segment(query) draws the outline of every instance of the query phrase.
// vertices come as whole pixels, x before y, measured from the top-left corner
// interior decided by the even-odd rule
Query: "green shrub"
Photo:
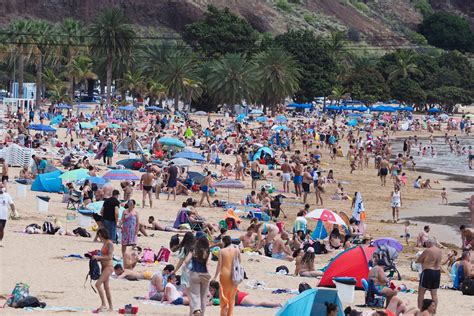
[[[316,18],[313,14],[307,13],[303,15],[304,20],[308,23],[310,24],[314,24],[316,22]]]
[[[293,8],[291,4],[286,0],[277,0],[276,5],[279,9],[285,12],[292,12],[293,10]]]
[[[364,14],[368,14],[370,13],[370,9],[369,8],[365,3],[361,2],[354,2],[354,7],[359,11],[363,12]]]
[[[419,45],[427,45],[428,43],[427,39],[421,34],[418,33],[408,28],[405,28],[403,31],[407,38],[410,42]]]
[[[415,0],[415,2],[414,6],[425,18],[429,16],[434,12],[428,0]]]

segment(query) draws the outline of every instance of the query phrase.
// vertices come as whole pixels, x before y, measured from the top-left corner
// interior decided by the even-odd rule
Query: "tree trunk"
[[[88,79],[86,80],[86,84],[87,96],[89,97],[93,97],[93,93],[95,82],[95,80],[93,79]]]
[[[101,79],[100,82],[100,93],[102,97],[105,93],[105,87],[104,80]]]
[[[111,97],[112,81],[113,61],[112,56],[110,53],[107,57],[107,74],[106,83],[107,87],[106,96],[106,101],[107,105],[110,105],[111,103]]]
[[[36,68],[36,107],[37,109],[41,108],[41,102],[42,82],[42,55],[40,51],[38,58]]]
[[[175,106],[175,112],[179,110],[179,95],[177,92],[175,95],[174,108]]]
[[[162,109],[163,107],[163,98],[160,98],[159,101],[159,105]]]
[[[21,47],[20,50],[18,60],[18,98],[23,98],[23,92],[24,74],[24,61],[23,50]]]
[[[72,103],[74,100],[74,76],[70,75],[69,80],[68,94],[71,100]]]
[[[154,106],[156,103],[156,98],[152,97],[149,97],[148,106]]]

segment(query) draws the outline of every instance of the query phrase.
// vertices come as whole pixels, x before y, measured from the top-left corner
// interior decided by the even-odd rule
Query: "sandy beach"
[[[31,223],[42,224],[47,215],[37,213],[36,198],[41,192],[27,192],[27,198],[16,198],[15,184],[11,182],[7,186],[22,219],[8,221],[3,246],[0,250],[0,292],[4,297],[9,294],[17,282],[27,282],[30,286],[30,293],[46,302],[51,310],[34,311],[33,314],[76,315],[88,314],[99,305],[99,299],[87,283],[83,286],[88,269],[88,261],[83,259],[64,258],[72,254],[81,254],[99,248],[100,245],[88,238],[44,235],[30,235],[20,232]],[[407,186],[402,188],[403,204],[400,215],[401,221],[397,224],[385,222],[391,218],[390,200],[391,184],[381,187],[371,159],[368,169],[358,170],[350,175],[348,161],[344,158],[338,158],[333,162],[324,151],[322,168],[334,170],[335,179],[344,183],[345,192],[351,195],[357,190],[362,193],[368,218],[368,229],[372,237],[397,236],[403,234],[403,220],[408,217],[412,222],[410,229],[414,237],[427,222],[432,228],[431,234],[447,246],[460,246],[460,236],[456,226],[458,221],[448,221],[456,215],[461,221],[468,222],[467,209],[463,204],[470,195],[467,190],[455,191],[460,188],[473,188],[464,182],[448,180],[446,176],[422,173],[423,177],[439,180],[442,184],[434,184],[432,190],[416,190],[410,185],[420,173],[408,171]],[[279,275],[275,274],[275,267],[285,264],[293,273],[294,263],[263,257],[244,254],[243,261],[248,277],[239,287],[257,298],[284,304],[293,294],[271,294],[274,289],[297,290],[299,282],[306,282],[313,286],[317,285],[317,279]],[[118,308],[128,304],[138,305],[140,315],[184,315],[188,313],[188,307],[166,305],[156,302],[135,300],[134,296],[146,296],[148,289],[148,281],[128,281],[112,279],[111,285],[114,307]],[[471,298],[451,290],[440,290],[439,315],[472,315],[473,302]],[[153,215],[167,224],[173,224],[179,205],[187,198],[179,195],[176,201],[168,201],[164,193],[151,209],[138,207],[141,219]],[[417,273],[410,270],[410,264],[417,250],[412,237],[411,245],[405,248],[398,261],[397,265],[402,275],[403,281],[396,281],[397,285],[405,284],[410,289],[417,289]],[[62,195],[48,194],[51,198],[48,215],[57,218],[70,230],[77,228],[77,221],[67,221],[65,204],[61,203]],[[335,201],[330,199],[336,188],[336,183],[327,186],[323,196],[325,208],[351,214],[351,201]],[[162,246],[167,246],[171,233],[154,231],[154,237],[139,237],[139,246],[149,247],[156,251]],[[283,207],[288,217],[285,228],[290,229],[297,212],[303,205],[290,194]],[[223,219],[224,213],[220,208],[199,207],[199,211],[213,223]],[[235,315],[254,313],[261,315],[274,315],[278,309],[236,307]],[[239,201],[249,192],[250,182],[247,176],[245,190],[230,190],[231,201]],[[336,252],[316,256],[316,266],[322,269]],[[440,187],[448,188],[450,206],[440,205]],[[416,294],[400,293],[398,297],[412,305],[416,305]],[[0,314],[32,314],[24,310],[0,309]],[[160,265],[142,266],[135,268],[139,271],[149,270],[158,272]],[[260,181],[259,186],[269,182],[281,189],[281,182],[275,177],[266,181]],[[356,305],[363,304],[364,292],[356,291]],[[257,280],[265,284],[265,289],[254,289],[249,286]],[[227,199],[227,190],[219,190],[216,199]],[[220,311],[218,307],[209,307],[208,315],[217,315]],[[141,191],[135,188],[133,196],[141,204]],[[19,168],[11,168],[10,172],[12,177],[18,174]],[[449,284],[449,278],[443,273],[442,284]],[[250,224],[247,219],[240,225],[243,230]],[[241,232],[233,230],[230,234],[234,237],[240,236]],[[314,194],[308,199],[314,209]],[[217,263],[211,261],[211,276]],[[199,195],[194,193],[193,198],[199,199]],[[171,258],[170,262],[175,263],[177,258]],[[200,171],[198,166],[190,169]],[[107,169],[99,164],[100,169]]]

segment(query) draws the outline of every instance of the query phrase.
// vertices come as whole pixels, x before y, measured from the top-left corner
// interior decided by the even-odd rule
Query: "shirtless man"
[[[282,232],[280,236],[280,238],[276,237],[272,244],[272,258],[289,261],[293,261],[292,253],[290,248],[287,244],[289,240],[289,236],[286,232]]]
[[[250,249],[251,251],[255,251],[257,250],[257,246],[256,237],[254,234],[254,230],[250,227],[249,227],[244,235],[242,235],[238,238],[241,240],[243,248]]]
[[[461,249],[466,250],[470,250],[474,248],[474,229],[471,228],[467,228],[465,225],[461,225],[460,227],[462,243]]]
[[[311,174],[311,168],[309,165],[304,171],[302,175],[303,177],[302,183],[303,195],[303,202],[305,205],[307,201],[307,197],[310,192],[310,188],[312,183],[313,183],[313,177]]]
[[[471,263],[471,251],[467,250],[463,251],[460,262],[459,263],[463,268],[463,274],[460,278],[459,282],[460,284],[466,279],[470,279],[474,278],[474,269]]]
[[[245,181],[244,172],[244,166],[242,158],[240,154],[236,153],[235,152],[236,159],[234,167],[235,167],[235,179]]]
[[[381,186],[385,186],[386,184],[386,176],[388,175],[389,167],[389,162],[384,158],[383,158],[380,163],[379,168],[379,173],[381,181]]]
[[[425,227],[424,225],[423,231],[420,232],[417,238],[417,241],[416,246],[419,247],[426,247],[425,243],[430,237],[428,234],[430,230],[430,228],[427,224]]]
[[[303,175],[302,177],[303,171],[303,167],[300,163],[298,159],[294,167],[293,166],[294,178],[293,180],[296,194],[297,197],[301,197],[302,195],[302,185]]]
[[[421,264],[422,268],[422,272],[420,276],[420,281],[418,289],[418,309],[422,307],[424,297],[427,290],[430,291],[432,299],[435,304],[435,311],[438,304],[438,300],[437,291],[440,285],[440,279],[441,275],[440,270],[442,256],[442,252],[436,245],[436,241],[430,237],[425,243],[426,248],[416,261],[416,262]]]
[[[251,162],[251,176],[252,180],[251,185],[253,190],[254,189],[255,190],[257,186],[257,182],[260,176],[260,168],[259,164],[257,160],[255,160]]]
[[[8,164],[4,158],[0,158],[0,163],[2,167],[2,173],[1,182],[3,183],[8,182],[9,178],[8,173]]]
[[[200,188],[200,189],[202,192],[201,200],[200,201],[199,206],[202,206],[204,199],[206,199],[209,205],[209,207],[213,207],[212,206],[210,202],[209,191],[212,185],[212,175],[211,171],[208,171],[207,175],[206,175],[201,183]]]
[[[289,193],[290,189],[289,189],[291,178],[291,173],[292,169],[290,164],[288,163],[287,159],[284,159],[284,161],[282,165],[281,164],[282,178],[283,186],[283,190],[285,193]]]
[[[146,168],[146,173],[142,175],[140,181],[140,185],[142,188],[142,202],[143,204],[142,206],[144,209],[145,205],[145,201],[147,196],[148,196],[150,205],[150,208],[152,208],[152,193],[153,183],[155,179],[155,176],[151,167]]]
[[[151,280],[153,276],[153,272],[151,271],[141,271],[143,272],[136,271],[129,269],[124,269],[121,264],[116,264],[114,267],[114,271],[118,278],[121,279],[125,279],[133,281],[140,280]]]

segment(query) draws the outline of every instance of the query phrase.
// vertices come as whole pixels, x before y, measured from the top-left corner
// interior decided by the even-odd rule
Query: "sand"
[[[28,191],[27,198],[17,199],[15,185],[9,182],[8,189],[21,215],[21,219],[8,221],[3,245],[0,249],[0,294],[5,295],[10,293],[17,281],[29,283],[31,294],[46,302],[51,307],[79,308],[77,312],[54,312],[54,315],[90,314],[92,310],[100,305],[100,300],[87,283],[84,288],[84,282],[88,269],[88,260],[64,259],[69,254],[81,254],[101,247],[88,238],[22,234],[21,230],[30,223],[42,224],[46,216],[36,212],[36,196],[42,193]],[[325,151],[323,158],[323,168],[334,170],[335,179],[345,182],[345,191],[351,196],[355,190],[361,191],[368,216],[368,230],[374,237],[387,236],[398,238],[403,232],[403,225],[381,222],[391,218],[390,200],[391,182],[385,187],[381,187],[372,159],[369,168],[349,174],[349,164],[345,158],[339,158],[333,163]],[[300,282],[306,282],[313,286],[317,285],[317,279],[278,275],[274,274],[276,266],[285,265],[293,272],[294,263],[243,254],[243,264],[249,278],[240,285],[240,289],[249,292],[253,297],[283,303],[294,295],[280,294],[271,294],[271,289],[284,288],[297,289]],[[441,181],[441,185],[434,185],[432,190],[414,190],[411,185],[418,173],[408,171],[408,186],[401,189],[404,203],[400,214],[401,218],[439,215],[448,216],[467,210],[461,206],[440,206],[440,188],[444,186],[449,188],[450,203],[460,203],[470,196],[469,192],[459,193],[450,192],[451,188],[468,188],[465,183],[445,180],[441,175],[423,175]],[[163,305],[158,303],[148,304],[134,299],[134,296],[146,296],[148,291],[148,281],[127,281],[112,279],[111,286],[114,308],[118,309],[126,304],[138,305],[140,315],[188,315],[188,307]],[[472,315],[474,306],[472,298],[451,290],[439,290],[440,301],[438,315]],[[161,199],[155,202],[153,209],[137,207],[142,220],[152,215],[169,224],[173,222],[179,207],[186,197],[178,196],[176,201],[166,201],[166,195],[161,195]],[[397,265],[403,277],[403,281],[396,281],[397,285],[404,284],[413,289],[417,288],[417,273],[410,270],[410,264],[417,250],[412,244],[401,255]],[[77,228],[77,222],[67,222],[66,217],[66,205],[61,203],[62,196],[58,194],[48,194],[51,198],[49,214],[59,219],[69,229]],[[438,239],[458,246],[460,242],[459,233],[452,226],[431,224],[432,234]],[[328,185],[323,196],[325,208],[345,212],[350,216],[350,201],[331,201],[330,197],[336,189],[336,184]],[[154,237],[139,237],[139,245],[157,250],[162,246],[167,246],[172,233],[154,232]],[[245,315],[254,313],[260,315],[274,315],[278,309],[236,307],[234,315]],[[201,207],[198,211],[214,223],[223,218],[223,209]],[[290,230],[297,211],[303,206],[282,205],[289,217],[286,226]],[[246,189],[230,191],[231,201],[241,200],[250,190],[250,180],[247,176]],[[268,289],[262,290],[249,289],[246,284],[255,280],[263,281]],[[400,293],[399,297],[412,305],[416,304],[417,294]],[[335,253],[317,256],[317,267],[323,267]],[[419,219],[411,226],[412,235],[416,236],[426,222]],[[0,314],[32,314],[23,310],[0,309]],[[148,270],[158,271],[160,266],[137,266],[138,271]],[[363,291],[357,291],[355,304],[364,304]],[[216,199],[227,199],[227,190],[219,190]],[[218,315],[219,307],[209,307],[207,315]],[[137,188],[132,196],[141,204],[141,192]],[[442,284],[449,284],[449,278],[443,273]],[[33,314],[53,314],[52,311],[35,311]],[[281,189],[281,182],[276,178],[271,182]],[[11,179],[20,169],[10,168]],[[311,195],[309,201],[315,209],[315,197]],[[212,276],[216,265],[213,260],[210,264]],[[290,194],[286,202],[300,202],[291,199],[294,195]],[[248,220],[244,220],[240,228],[248,227]],[[237,237],[241,233],[233,230],[230,235]],[[115,253],[120,256],[120,250],[117,246]],[[193,198],[199,199],[200,195],[194,193]],[[177,259],[171,258],[171,263],[175,263]],[[200,170],[193,166],[190,170]],[[259,185],[267,183],[261,180]]]

